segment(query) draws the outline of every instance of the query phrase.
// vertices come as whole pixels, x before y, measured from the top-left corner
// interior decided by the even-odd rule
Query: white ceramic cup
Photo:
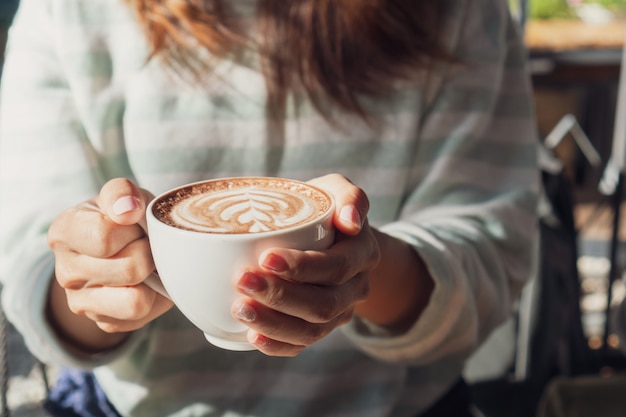
[[[231,314],[231,306],[238,295],[232,284],[233,275],[241,268],[257,266],[259,257],[266,249],[277,247],[304,250],[320,250],[328,248],[334,242],[334,229],[332,223],[334,202],[330,194],[311,185],[288,179],[260,177],[243,177],[211,180],[185,185],[159,195],[149,204],[146,214],[149,240],[158,275],[154,274],[145,283],[172,300],[180,311],[196,326],[203,331],[208,341],[219,347],[231,350],[250,350],[254,347],[246,341],[247,326],[234,319]],[[188,194],[190,189],[202,190],[201,197],[187,206],[200,207],[201,214],[208,218],[208,230],[199,231],[181,227],[180,222],[189,227],[186,220],[177,221],[178,227],[170,217],[165,218],[161,213],[169,211],[170,202]],[[320,209],[289,226],[290,220],[281,214],[289,203],[282,202],[280,195],[288,191],[292,196],[285,198],[297,205],[306,203],[313,195]],[[253,231],[224,232],[230,221],[240,224],[245,222]],[[264,230],[274,219],[284,227],[277,230]],[[203,221],[193,217],[191,228],[204,229]],[[236,189],[246,184],[249,190],[240,196],[236,195]],[[227,193],[220,200],[213,197],[217,190]],[[266,188],[275,189],[279,194],[258,191]],[[299,211],[311,211],[302,204]],[[236,205],[230,204],[233,199],[238,200]],[[232,219],[245,219],[241,223]]]

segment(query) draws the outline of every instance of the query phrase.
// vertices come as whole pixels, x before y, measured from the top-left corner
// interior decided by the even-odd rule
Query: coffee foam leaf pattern
[[[304,223],[315,213],[315,209],[310,202],[297,193],[278,192],[267,189],[250,189],[229,191],[206,195],[193,196],[175,207],[172,213],[172,220],[180,226],[188,229],[213,233],[257,233],[283,229]]]
[[[312,187],[295,182],[275,182],[269,187],[255,182],[245,183],[239,182],[235,185],[231,184],[213,187],[203,184],[194,189],[189,188],[169,195],[155,209],[155,215],[168,224],[183,229],[200,232],[226,234],[242,234],[267,232],[295,227],[312,221],[328,210],[330,205],[328,196]],[[161,211],[160,216],[156,211]]]

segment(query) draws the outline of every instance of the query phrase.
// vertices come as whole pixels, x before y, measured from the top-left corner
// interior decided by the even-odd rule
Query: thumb
[[[98,206],[112,221],[120,225],[130,225],[145,222],[145,210],[148,203],[153,197],[152,194],[136,186],[131,180],[123,178],[117,178],[109,181],[103,186],[96,200]]]
[[[335,225],[340,232],[352,236],[357,235],[361,230],[366,221],[367,216],[369,209],[369,200],[365,192],[354,184],[347,178],[338,174],[330,174],[308,181],[312,184],[324,189],[333,195],[336,205],[336,218]]]

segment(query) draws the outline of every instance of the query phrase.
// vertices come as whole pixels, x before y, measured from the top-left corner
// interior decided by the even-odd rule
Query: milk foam
[[[325,192],[311,185],[294,180],[266,177],[239,177],[212,180],[191,184],[171,191],[158,198],[151,209],[155,217],[164,223],[177,228],[199,232],[225,234],[242,234],[266,232],[296,227],[309,223],[323,216],[332,206],[332,197]]]
[[[287,190],[274,190],[250,187],[249,188],[215,192],[190,196],[173,207],[170,215],[172,222],[182,228],[209,233],[255,233],[283,229],[295,226],[306,221],[317,212],[315,203],[301,194]]]

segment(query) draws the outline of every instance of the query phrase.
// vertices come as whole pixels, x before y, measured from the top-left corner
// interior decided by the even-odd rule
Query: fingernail
[[[267,345],[268,344],[268,340],[266,337],[251,329],[249,329],[247,335],[247,340],[252,344],[258,347],[263,347]]]
[[[256,313],[250,306],[245,303],[242,303],[235,313],[236,317],[246,322],[253,322],[256,318]]]
[[[251,293],[263,291],[267,286],[265,280],[252,273],[244,273],[242,277],[238,281],[236,285],[243,291]]]
[[[113,205],[113,211],[115,215],[121,215],[133,211],[138,210],[140,207],[139,201],[136,197],[130,196],[124,196],[115,201]]]
[[[351,205],[347,205],[342,208],[340,212],[339,217],[343,222],[349,223],[355,227],[360,229],[362,226],[362,220],[360,215],[358,211],[355,206]]]
[[[268,253],[261,261],[261,266],[264,268],[274,272],[283,272],[289,269],[289,266],[285,260],[280,256],[276,255],[272,253]]]

